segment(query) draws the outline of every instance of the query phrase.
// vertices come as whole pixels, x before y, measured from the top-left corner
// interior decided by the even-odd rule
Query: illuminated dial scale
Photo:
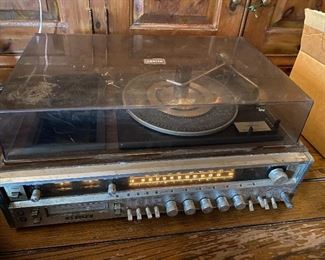
[[[129,187],[136,187],[140,188],[147,187],[154,187],[176,185],[198,184],[205,183],[210,183],[222,181],[231,181],[233,178],[235,173],[234,168],[230,170],[214,170],[202,171],[183,173],[179,172],[167,174],[160,174],[137,177],[130,177],[129,182]]]

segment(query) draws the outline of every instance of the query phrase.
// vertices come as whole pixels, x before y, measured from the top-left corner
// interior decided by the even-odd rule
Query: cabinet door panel
[[[271,57],[277,63],[284,64],[291,65],[295,60],[291,57],[295,57],[299,51],[303,25],[304,21],[304,9],[307,8],[315,9],[325,11],[325,0],[308,0],[304,1],[298,0],[271,0],[269,5],[258,8],[257,9],[256,15],[249,13],[246,24],[244,33],[244,37],[252,43],[264,53]],[[251,4],[258,6],[261,0],[252,0]],[[283,60],[281,61],[280,56]]]
[[[186,1],[182,0],[134,0],[130,2],[131,11],[130,26],[131,31],[135,32],[159,34],[159,33],[182,34],[232,35],[238,35],[244,10],[244,3],[239,5],[232,11],[229,7],[231,0],[190,0]]]

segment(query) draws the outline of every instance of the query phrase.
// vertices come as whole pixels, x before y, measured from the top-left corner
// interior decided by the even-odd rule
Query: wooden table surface
[[[278,209],[266,211],[255,206],[255,212],[250,212],[246,209],[240,212],[234,209],[221,213],[216,210],[212,213],[207,215],[198,213],[193,216],[186,216],[182,214],[172,218],[163,215],[160,219],[146,220],[131,223],[124,219],[120,219],[105,221],[99,221],[15,230],[8,227],[2,215],[0,219],[0,257],[7,259],[11,258],[22,259],[48,258],[63,259],[85,258],[89,259],[100,258],[123,258],[136,259],[149,258],[153,259],[162,258],[182,259],[187,258],[231,258],[242,259],[252,258],[261,259],[275,257],[293,259],[309,257],[319,259],[325,259],[325,160],[311,147],[307,144],[315,160],[315,163],[298,189],[293,201],[294,209],[286,209],[281,202]]]

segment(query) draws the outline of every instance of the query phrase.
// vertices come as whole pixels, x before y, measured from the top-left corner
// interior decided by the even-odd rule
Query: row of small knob
[[[193,200],[187,199],[182,202],[183,210],[186,215],[192,215],[196,213],[196,208]],[[166,214],[171,217],[178,215],[178,210],[177,203],[173,200],[169,200],[165,205],[166,210]],[[230,209],[230,205],[227,198],[223,196],[221,196],[216,199],[216,204],[219,211],[224,212]],[[200,207],[202,212],[206,214],[212,212],[214,208],[210,199],[208,198],[202,198],[200,201]],[[233,204],[236,209],[241,210],[246,207],[246,203],[244,199],[241,195],[235,195],[232,199]],[[260,206],[266,210],[270,209],[269,200],[258,195],[257,200]],[[281,198],[288,209],[293,207],[287,194],[282,191]],[[277,203],[274,197],[270,197],[270,202],[273,209],[278,209]],[[148,219],[154,218],[150,208],[146,206],[145,211]],[[137,220],[142,220],[142,213],[140,207],[135,210]],[[156,218],[160,218],[160,212],[158,206],[154,206],[154,214]],[[129,221],[133,220],[133,213],[131,209],[127,209],[127,217]],[[250,211],[254,211],[254,206],[252,200],[248,200],[248,206]]]
[[[196,210],[196,208],[193,200],[189,199],[183,201],[183,209],[185,214],[187,215],[191,215],[195,214]],[[207,214],[213,211],[213,206],[211,200],[208,198],[202,198],[200,201],[200,207],[203,213]],[[216,199],[217,208],[222,212],[227,211],[230,207],[230,205],[226,197],[222,196],[221,196]],[[169,216],[175,216],[178,214],[178,210],[176,202],[172,200],[171,200],[166,203],[165,208],[166,206],[166,214]],[[233,200],[234,207],[237,209],[243,209],[246,207],[246,203],[241,195],[237,195],[232,198]]]

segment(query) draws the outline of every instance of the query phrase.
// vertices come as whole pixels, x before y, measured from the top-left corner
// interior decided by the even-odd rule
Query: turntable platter
[[[218,81],[208,76],[204,76],[194,82],[191,82],[185,86],[176,86],[166,81],[166,79],[170,79],[175,77],[175,71],[160,71],[140,75],[129,81],[123,93],[123,101],[125,105],[140,104],[144,107],[137,109],[128,110],[134,120],[149,128],[162,133],[179,136],[201,136],[211,134],[222,130],[233,122],[237,114],[238,110],[237,105],[232,104],[234,99],[231,93]]]

